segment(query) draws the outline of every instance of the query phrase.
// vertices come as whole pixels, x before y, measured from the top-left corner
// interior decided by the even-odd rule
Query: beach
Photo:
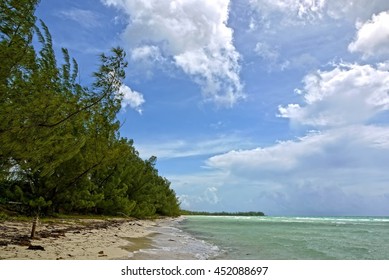
[[[28,239],[31,228],[31,222],[11,221],[2,222],[0,225],[0,259],[13,259],[24,260],[28,259],[45,260],[59,260],[63,259],[70,260],[127,259],[134,257],[134,253],[143,248],[148,248],[151,244],[151,237],[158,233],[159,226],[169,224],[173,219],[142,220],[124,219],[110,219],[106,220],[90,219],[59,219],[52,222],[39,223],[37,229],[36,238],[32,239]]]
[[[178,218],[168,218],[149,220],[123,219],[59,219],[38,223],[36,238],[30,239],[31,222],[9,221],[0,223],[0,259],[17,260],[201,260],[216,259],[247,260],[265,259],[274,260],[335,260],[387,260],[389,256],[389,239],[387,233],[389,222],[389,217],[250,217],[182,216]]]

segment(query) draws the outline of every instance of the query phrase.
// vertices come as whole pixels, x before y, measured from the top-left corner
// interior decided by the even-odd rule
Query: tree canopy
[[[145,160],[141,159],[131,140],[121,137],[119,132],[120,124],[116,116],[121,108],[122,95],[120,91],[127,64],[124,51],[121,47],[113,48],[109,54],[101,54],[99,58],[100,65],[97,71],[93,73],[94,81],[90,86],[83,86],[77,81],[78,73],[78,63],[71,58],[67,49],[62,49],[63,65],[58,65],[49,29],[42,20],[38,22],[34,14],[39,1],[35,0],[4,0],[0,5],[0,173],[0,203],[6,204],[10,202],[17,203],[26,214],[72,213],[121,214],[138,217],[158,215],[179,216],[179,203],[169,181],[157,173],[155,156]],[[41,47],[35,47],[32,43],[34,37],[38,39]]]

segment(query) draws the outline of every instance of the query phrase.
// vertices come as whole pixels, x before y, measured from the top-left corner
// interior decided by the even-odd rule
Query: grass
[[[8,220],[9,218],[10,217],[6,214],[2,212],[0,212],[0,222],[3,222]]]

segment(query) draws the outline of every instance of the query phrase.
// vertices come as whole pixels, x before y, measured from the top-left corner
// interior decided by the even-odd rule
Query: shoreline
[[[153,220],[145,220],[114,218],[105,220],[93,219],[59,219],[54,221],[39,223],[36,234],[37,238],[28,239],[32,223],[21,221],[9,221],[0,223],[0,260],[134,260],[197,260],[212,259],[221,253],[218,247],[196,238],[180,229],[179,224],[185,220],[185,215],[175,218],[161,218]]]
[[[199,260],[216,259],[222,252],[218,247],[205,241],[195,237],[191,234],[181,229],[180,224],[186,220],[186,216],[181,216],[178,218],[167,220],[162,220],[154,227],[155,233],[145,237],[150,240],[149,246],[136,251],[132,255],[130,259],[137,260]]]
[[[151,244],[153,239],[153,235],[158,234],[158,225],[161,223],[169,223],[175,219],[167,218],[152,220],[146,220],[124,219],[114,219],[103,220],[93,219],[57,219],[59,221],[39,223],[36,234],[37,238],[31,239],[28,238],[31,227],[31,222],[13,221],[8,221],[0,223],[0,260],[99,260],[122,259],[130,259],[139,250],[148,248]]]

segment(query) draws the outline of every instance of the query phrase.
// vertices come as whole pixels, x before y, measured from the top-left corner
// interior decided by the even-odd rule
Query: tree
[[[59,185],[53,181],[58,178],[58,170],[80,158],[80,153],[85,146],[88,133],[88,123],[96,126],[97,120],[111,122],[111,134],[118,125],[112,121],[120,107],[120,101],[116,94],[124,77],[124,52],[121,48],[113,49],[113,56],[101,56],[102,63],[99,71],[95,73],[96,80],[93,86],[93,90],[89,90],[76,83],[77,71],[77,64],[73,59],[73,70],[67,50],[63,50],[65,64],[61,68],[57,67],[50,33],[46,25],[41,21],[41,29],[34,25],[35,19],[33,15],[37,1],[7,1],[1,4],[1,57],[6,58],[0,74],[1,82],[1,90],[0,109],[1,113],[0,130],[0,141],[1,145],[0,156],[2,186],[8,185],[4,193],[11,193],[10,197],[27,205],[38,216],[42,209],[52,206],[50,198],[56,195]],[[31,42],[34,33],[43,47],[37,52]],[[70,184],[74,184],[84,173],[77,175]],[[97,166],[96,160],[90,168]]]
[[[71,58],[67,50],[62,48],[64,64],[58,67],[53,47],[52,39],[48,27],[40,20],[40,27],[35,26],[34,12],[38,1],[15,1],[9,0],[1,3],[1,28],[0,57],[5,59],[0,74],[1,84],[0,111],[0,195],[3,201],[14,201],[24,205],[28,214],[35,215],[63,212],[126,214],[142,217],[158,214],[167,215],[178,215],[179,207],[178,201],[167,180],[159,176],[155,167],[156,157],[145,161],[140,158],[131,140],[121,138],[119,132],[120,124],[116,117],[121,107],[122,96],[120,88],[125,77],[125,52],[120,47],[112,49],[110,55],[101,54],[100,59],[100,67],[94,74],[94,83],[88,88],[77,83],[78,69],[77,62]],[[42,46],[36,50],[31,43],[34,35]],[[34,237],[35,225],[30,236]]]
[[[33,58],[34,51],[31,47],[31,43],[36,19],[34,15],[38,0],[4,0],[0,2],[0,60],[2,63],[0,70],[0,88],[2,103],[7,98],[8,93],[6,85],[11,82],[10,78],[17,72],[28,66]]]

